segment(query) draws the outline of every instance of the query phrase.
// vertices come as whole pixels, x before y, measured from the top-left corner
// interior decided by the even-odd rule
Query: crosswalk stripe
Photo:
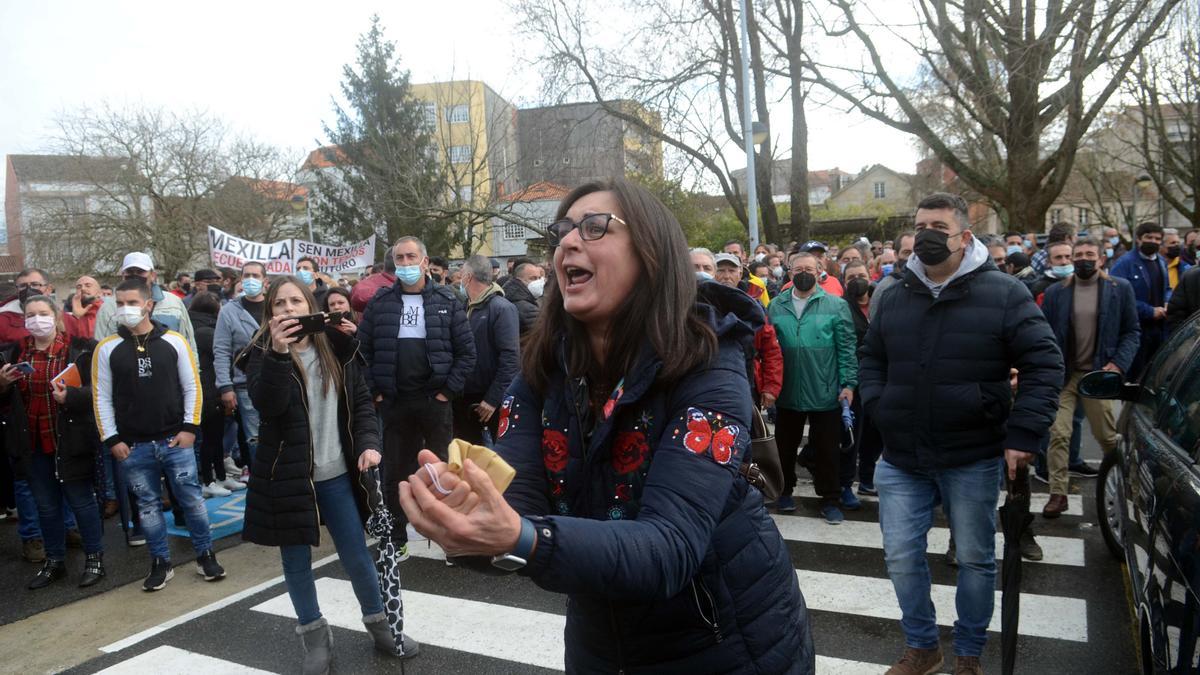
[[[882,549],[882,535],[878,522],[853,521],[847,520],[836,526],[829,525],[821,518],[801,516],[773,514],[773,518],[785,540],[810,543]],[[1084,567],[1084,543],[1082,539],[1045,536],[1038,536],[1037,541],[1043,549],[1044,559],[1039,563]],[[933,527],[928,534],[928,550],[932,553],[939,553],[947,550],[950,534],[948,528]],[[1002,559],[1004,544],[1002,534],[996,533],[996,559]]]
[[[271,672],[170,646],[160,646],[100,671],[96,675],[143,675],[147,673],[171,673],[175,675],[272,675]]]
[[[815,499],[819,498],[811,482],[803,481],[797,483],[793,496],[798,497]],[[1083,516],[1083,510],[1082,495],[1068,495],[1068,509],[1064,514],[1072,516]],[[1041,512],[1050,497],[1048,493],[1032,493],[1030,503],[1030,512],[1036,514]],[[878,497],[858,495],[859,500],[870,502],[878,502]],[[1000,491],[998,505],[1004,504],[1005,493]]]
[[[796,572],[809,609],[885,619],[899,620],[901,615],[891,580],[799,569]],[[1087,606],[1085,600],[1055,596],[1021,593],[1019,633],[1023,635],[1081,642],[1087,642]],[[935,607],[938,625],[953,626],[955,615],[955,586],[932,584],[931,597]],[[1001,617],[1001,593],[997,591],[992,619],[988,631],[999,632]]]
[[[405,632],[421,643],[556,670],[564,670],[564,642],[565,616],[550,613],[405,590],[403,597],[405,608]],[[325,577],[315,580],[322,613],[331,625],[359,632],[365,632],[350,581]],[[821,656],[817,656],[817,672],[833,675],[878,675],[886,666]],[[253,607],[255,611],[295,619],[295,614],[288,596],[284,594]]]

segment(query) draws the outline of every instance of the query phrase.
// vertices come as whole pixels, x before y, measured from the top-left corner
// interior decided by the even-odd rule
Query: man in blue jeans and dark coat
[[[953,641],[957,674],[983,673],[980,659],[994,606],[996,508],[1003,461],[1009,480],[1037,454],[1053,420],[1063,379],[1063,358],[1048,324],[1024,284],[996,268],[986,248],[971,234],[966,202],[955,194],[933,193],[917,204],[914,254],[902,279],[882,298],[861,352],[860,391],[867,417],[875,420],[886,445],[875,474],[886,563],[901,609],[906,648],[888,674],[901,675],[934,673],[943,663],[926,556],[927,538],[939,500],[947,513],[959,563]],[[1013,367],[1020,373],[1015,400],[1008,380]]]

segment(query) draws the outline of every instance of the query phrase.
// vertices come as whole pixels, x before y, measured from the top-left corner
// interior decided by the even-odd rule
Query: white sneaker
[[[229,491],[232,492],[246,489],[246,485],[243,483],[233,478],[228,478],[223,481],[218,482],[217,484]]]
[[[232,492],[226,489],[216,482],[212,482],[202,487],[202,495],[205,498],[220,497],[230,496]]]
[[[238,467],[233,457],[225,457],[224,462],[225,472],[230,476],[235,476],[241,474],[242,469]]]

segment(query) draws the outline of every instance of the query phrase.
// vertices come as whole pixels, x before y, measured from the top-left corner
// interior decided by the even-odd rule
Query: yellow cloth
[[[464,461],[469,459],[486,472],[499,492],[503,493],[515,477],[515,470],[509,464],[493,451],[483,446],[473,445],[460,439],[453,439],[448,448],[448,469],[462,479]]]
[[[769,306],[770,300],[765,282],[755,275],[751,274],[749,277],[749,283],[758,287],[762,291],[757,296],[757,298],[763,306],[765,308]]]
[[[1178,257],[1169,260],[1167,264],[1168,274],[1168,285],[1169,289],[1174,290],[1178,284],[1180,276],[1180,258]]]

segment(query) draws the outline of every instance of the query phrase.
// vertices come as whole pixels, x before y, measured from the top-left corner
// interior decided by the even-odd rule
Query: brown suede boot
[[[1066,495],[1052,494],[1042,512],[1043,517],[1049,519],[1057,518],[1068,509],[1068,500]]]
[[[954,671],[954,675],[983,675],[983,669],[979,658],[972,656],[956,656],[956,663]]]
[[[886,671],[886,675],[927,675],[937,672],[942,666],[944,662],[940,648],[928,649],[918,649],[910,647],[906,647],[903,653],[896,663]]]

